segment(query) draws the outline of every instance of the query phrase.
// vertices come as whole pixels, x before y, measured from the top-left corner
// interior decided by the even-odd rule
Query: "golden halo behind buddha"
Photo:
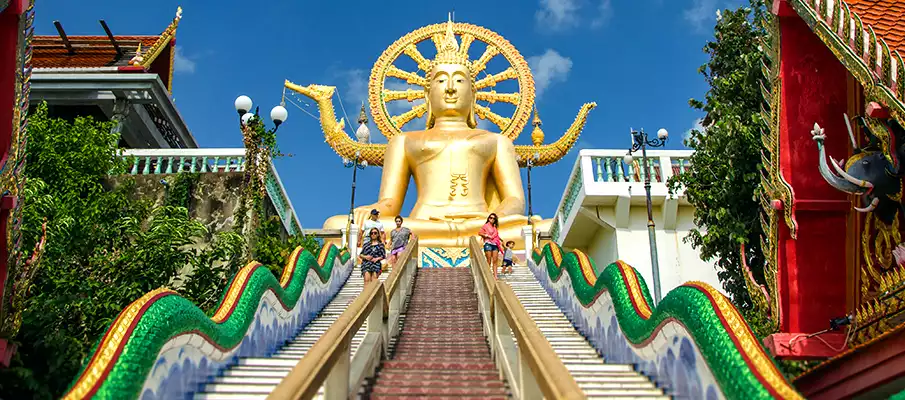
[[[487,120],[499,127],[502,135],[514,141],[529,121],[535,98],[534,81],[526,61],[510,42],[491,30],[467,23],[454,23],[450,21],[421,28],[407,34],[389,46],[378,59],[372,70],[369,83],[369,103],[374,122],[387,139],[401,133],[404,125],[425,115],[427,111],[426,103],[415,105],[408,111],[394,116],[389,114],[387,102],[405,100],[409,102],[425,98],[425,92],[430,82],[426,76],[436,64],[455,64],[467,66],[476,89],[476,100],[487,102],[490,106],[498,101],[515,105],[515,111],[509,116],[498,115],[486,105],[475,104],[475,113],[478,118]],[[488,62],[498,55],[502,55],[510,65],[504,71],[477,79],[478,75],[486,70]],[[386,88],[387,78],[396,78],[412,85],[421,86],[425,90],[390,90]],[[418,43],[432,39],[438,53],[433,60],[428,60],[417,48]],[[499,93],[493,89],[498,83],[514,79],[518,85],[518,91],[511,93]],[[468,55],[469,48],[475,40],[486,44],[486,49],[478,59],[470,61]],[[394,64],[403,54],[417,63],[417,71],[405,71]]]

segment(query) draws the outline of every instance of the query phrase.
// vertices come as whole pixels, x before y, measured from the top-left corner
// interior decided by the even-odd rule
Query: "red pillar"
[[[838,191],[826,183],[818,172],[818,150],[811,133],[815,122],[825,129],[827,153],[838,159],[848,157],[850,152],[846,127],[843,116],[848,110],[847,70],[795,12],[779,0],[773,7],[780,20],[781,41],[780,45],[781,107],[779,132],[781,173],[795,192],[795,213],[799,227],[796,239],[792,239],[786,226],[780,223],[778,241],[778,287],[783,316],[780,326],[782,332],[813,333],[829,327],[829,319],[846,315],[847,227],[851,206],[848,195]]]
[[[5,164],[9,155],[9,150],[14,130],[18,128],[19,121],[14,120],[14,109],[20,106],[16,102],[18,95],[16,91],[16,74],[21,68],[18,57],[20,45],[20,21],[28,6],[28,0],[11,0],[6,9],[0,12],[0,55],[0,165]],[[8,306],[5,290],[9,279],[9,255],[7,245],[7,224],[11,210],[16,203],[16,198],[5,196],[0,199],[0,305]],[[0,338],[0,366],[8,366],[10,357],[16,349],[4,338]],[[9,188],[0,188],[4,190]]]

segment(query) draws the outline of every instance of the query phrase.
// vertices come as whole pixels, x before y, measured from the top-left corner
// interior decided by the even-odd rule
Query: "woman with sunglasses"
[[[361,267],[362,275],[364,279],[365,285],[377,280],[381,272],[382,262],[386,257],[386,253],[384,244],[380,239],[380,230],[377,228],[371,228],[368,234],[370,240],[363,247],[360,254]]]
[[[502,246],[501,239],[499,235],[498,224],[498,218],[495,213],[491,213],[487,218],[486,222],[478,233],[484,240],[483,248],[487,261],[493,272],[494,278],[497,278],[498,257],[499,251]]]

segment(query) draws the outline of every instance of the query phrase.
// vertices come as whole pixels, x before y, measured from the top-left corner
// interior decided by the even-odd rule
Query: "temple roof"
[[[183,10],[179,7],[175,18],[160,35],[111,35],[112,37],[105,35],[65,35],[61,26],[56,22],[60,35],[36,35],[33,40],[32,66],[37,70],[48,69],[67,69],[76,72],[142,70],[158,74],[167,87],[171,90],[172,75],[175,56],[175,35]],[[101,22],[106,30],[106,25]]]
[[[891,50],[897,50],[901,53],[905,54],[905,0],[847,0],[848,5],[852,11],[858,14],[864,23],[871,26],[879,37],[882,37],[887,43]]]
[[[119,57],[110,39],[106,36],[67,36],[74,53],[70,54],[60,36],[40,35],[33,38],[33,51],[32,64],[34,68],[91,68],[117,66],[128,66],[131,59],[135,56],[139,43],[143,51],[151,48],[162,36],[114,36],[114,37],[122,52]]]

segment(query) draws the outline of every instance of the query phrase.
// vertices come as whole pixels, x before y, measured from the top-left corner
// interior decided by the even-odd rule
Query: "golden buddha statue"
[[[355,142],[344,131],[344,120],[336,121],[332,101],[334,87],[314,85],[303,87],[286,81],[285,87],[316,100],[327,141],[341,157],[358,159],[384,168],[377,203],[355,208],[354,223],[362,224],[372,209],[377,209],[385,226],[394,226],[393,218],[400,213],[410,179],[414,178],[418,196],[413,209],[404,224],[419,236],[419,244],[424,247],[466,247],[470,236],[476,235],[490,213],[498,214],[500,234],[503,240],[514,240],[522,249],[521,228],[529,223],[524,214],[525,198],[518,168],[530,162],[535,166],[550,164],[562,158],[574,144],[594,103],[585,104],[567,133],[553,144],[541,145],[543,134],[535,134],[534,146],[514,146],[513,142],[529,119],[534,97],[533,79],[525,61],[505,39],[483,28],[451,21],[415,30],[387,48],[373,69],[369,89],[371,110],[378,127],[389,139],[388,144],[367,144]],[[513,66],[500,73],[475,81],[490,59],[501,52]],[[385,101],[424,99],[424,103],[401,115],[390,117],[385,106]],[[476,101],[509,101],[517,106],[513,118],[504,118]],[[382,88],[386,77],[397,78],[424,87],[424,91],[395,91]],[[492,91],[478,91],[507,79],[518,79],[521,93],[503,94]],[[391,63],[403,53],[415,60],[426,75],[401,70]],[[433,61],[427,61],[414,45],[428,38],[433,39],[438,51]],[[487,43],[487,50],[476,62],[468,61],[468,46],[476,39]],[[400,126],[427,113],[425,130],[402,132]],[[329,218],[324,225],[325,229],[346,228],[349,216],[344,214]],[[477,117],[489,120],[502,128],[500,135],[477,128]],[[534,216],[531,221],[539,231],[549,230],[550,221]],[[456,33],[462,34],[462,46],[456,38]]]

